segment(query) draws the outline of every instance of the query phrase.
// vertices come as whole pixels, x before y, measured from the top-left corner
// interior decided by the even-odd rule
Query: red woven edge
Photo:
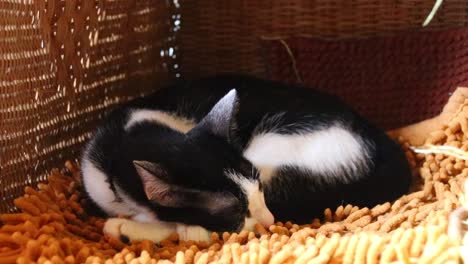
[[[452,91],[458,87],[468,84],[468,28],[458,28],[436,32],[413,32],[392,36],[332,41],[303,37],[293,37],[282,40],[262,40],[262,46],[265,57],[265,63],[269,68],[269,75],[271,79],[287,82],[297,82],[291,58],[284,45],[285,42],[293,54],[297,69],[305,85],[336,94],[352,105],[364,116],[370,119],[383,128],[390,129],[410,124],[439,114]]]

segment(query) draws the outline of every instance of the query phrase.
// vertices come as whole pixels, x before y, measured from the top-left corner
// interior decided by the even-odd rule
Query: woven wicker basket
[[[432,31],[466,27],[468,23],[468,0],[439,1],[419,0],[398,1],[392,0],[382,1],[360,0],[351,1],[311,0],[268,1],[264,0],[185,1],[131,0],[110,1],[96,0],[1,0],[0,8],[0,213],[13,213],[20,210],[12,201],[24,194],[24,188],[45,181],[53,168],[61,168],[66,160],[76,160],[84,143],[90,136],[98,120],[111,109],[124,102],[149,93],[175,78],[195,77],[220,72],[242,72],[272,79],[270,66],[267,62],[262,40],[301,37],[335,40],[397,35],[408,32]],[[425,98],[419,98],[418,105],[425,107]],[[8,249],[0,247],[0,258]],[[399,97],[388,99],[398,101]]]

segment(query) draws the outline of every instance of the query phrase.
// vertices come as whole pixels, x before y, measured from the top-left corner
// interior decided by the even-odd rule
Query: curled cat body
[[[336,96],[298,85],[291,85],[249,76],[224,74],[192,80],[181,80],[154,93],[126,104],[111,112],[97,129],[84,150],[81,164],[85,190],[90,199],[109,216],[127,215],[132,219],[110,218],[103,229],[110,235],[138,239],[160,240],[174,231],[199,240],[209,239],[209,232],[236,232],[243,229],[250,230],[256,222],[267,227],[277,221],[291,221],[298,224],[308,223],[315,217],[321,217],[324,209],[349,204],[369,207],[395,199],[408,191],[411,179],[411,172],[403,151],[385,132],[367,120]]]

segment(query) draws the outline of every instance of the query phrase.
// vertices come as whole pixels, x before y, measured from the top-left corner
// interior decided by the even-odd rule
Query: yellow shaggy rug
[[[390,132],[393,136],[400,136],[400,141],[414,170],[414,184],[411,192],[392,203],[386,203],[370,208],[359,208],[350,204],[325,210],[323,219],[316,219],[309,224],[300,226],[293,223],[277,223],[268,229],[258,227],[256,232],[243,232],[236,234],[213,235],[212,244],[178,240],[177,235],[173,235],[157,245],[149,241],[133,242],[126,244],[103,235],[102,230],[105,219],[88,216],[83,208],[86,201],[82,198],[80,172],[76,164],[67,161],[64,169],[52,171],[47,182],[33,187],[26,187],[24,196],[16,198],[15,204],[22,212],[0,215],[0,263],[190,263],[461,263],[467,250],[468,238],[463,238],[465,225],[463,219],[467,214],[462,207],[466,205],[464,186],[468,173],[468,101],[467,90],[459,89],[450,100],[440,117]]]

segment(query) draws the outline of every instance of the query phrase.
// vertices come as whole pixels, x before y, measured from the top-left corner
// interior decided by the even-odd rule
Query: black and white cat
[[[129,215],[133,220],[112,218],[107,221],[104,230],[108,235],[138,239],[160,240],[175,230],[186,239],[208,240],[210,232],[238,231],[252,228],[256,222],[268,227],[275,221],[292,221],[299,224],[306,223],[321,215],[324,209],[346,204],[369,207],[395,199],[408,191],[411,178],[410,169],[402,149],[380,129],[368,122],[338,98],[312,89],[239,75],[220,75],[189,81],[181,81],[154,94],[134,101],[112,112],[98,129],[87,145],[82,158],[82,170],[85,189],[92,201],[110,216]]]

